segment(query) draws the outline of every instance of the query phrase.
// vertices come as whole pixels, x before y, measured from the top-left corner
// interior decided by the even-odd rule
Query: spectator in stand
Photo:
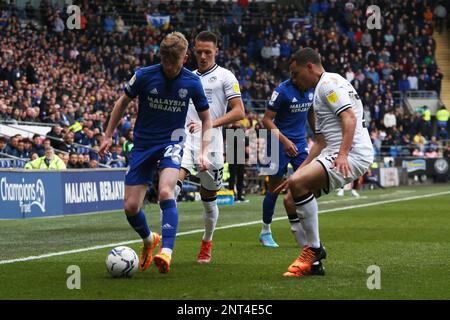
[[[421,132],[418,132],[413,138],[413,144],[421,151],[423,151],[425,147],[426,143],[427,142],[425,137],[423,136]]]
[[[430,137],[431,129],[431,112],[428,107],[429,106],[423,106],[423,111],[422,115],[423,121],[424,126],[422,131],[423,133],[426,137]]]
[[[7,154],[11,155],[15,157],[18,157],[18,153],[19,153],[18,149],[19,141],[20,141],[19,136],[18,137],[17,135],[10,138],[9,144],[7,147]]]
[[[115,22],[115,31],[120,33],[124,33],[125,29],[125,24],[121,16],[119,15],[117,15]]]
[[[438,152],[437,151],[430,148],[428,149],[427,150],[424,155],[425,158],[438,158],[439,156]]]
[[[126,138],[126,139],[123,144],[122,149],[122,154],[124,155],[125,159],[125,164],[128,165],[129,157],[129,156],[131,153],[132,148],[134,147],[133,138],[133,130],[129,129],[128,130],[125,136]]]
[[[69,154],[64,152],[58,152],[57,155],[64,163],[66,166],[66,168],[69,161]]]
[[[423,15],[425,22],[430,23],[434,22],[433,21],[433,12],[432,12],[430,7],[428,6],[427,6],[423,14]]]
[[[78,168],[82,169],[80,168],[89,168],[89,162],[88,160],[86,164],[84,161],[84,157],[85,158],[84,154],[78,153],[77,156],[76,160],[78,167]]]
[[[75,153],[77,152],[77,148],[74,144],[74,133],[69,131],[64,136],[64,143],[60,148],[60,150],[65,152],[70,153],[74,152]]]
[[[384,116],[383,121],[385,128],[389,130],[390,129],[397,126],[397,121],[396,116],[393,109],[390,109]]]
[[[64,145],[64,142],[62,141],[64,136],[62,127],[58,124],[59,125],[55,125],[47,135],[51,140],[51,144],[53,148],[60,150],[62,150],[62,146]]]
[[[447,10],[443,4],[440,0],[435,8],[434,7],[433,14],[435,18],[435,24],[438,32],[441,33],[442,33],[444,26],[445,21],[447,14]]]
[[[114,19],[109,14],[105,17],[104,22],[104,31],[107,33],[111,33],[115,30],[116,24]]]
[[[450,143],[448,143],[443,153],[443,157],[449,159],[450,161]]]
[[[30,139],[26,138],[22,140],[23,146],[22,158],[25,158],[30,159],[32,154],[32,143]],[[19,146],[20,148],[20,144],[19,142]]]
[[[437,137],[442,140],[446,140],[449,139],[449,134],[448,130],[444,127],[440,127],[438,128]]]
[[[69,155],[69,161],[67,165],[67,169],[79,169],[81,168],[78,162],[78,154],[74,152],[71,152]]]
[[[84,157],[81,157],[81,155],[79,155],[79,162],[82,166],[84,168],[89,168],[90,159],[90,155],[87,153],[83,155],[82,156]]]
[[[58,170],[62,170],[66,169],[66,166],[63,160],[57,156],[54,152],[54,149],[51,147],[46,147],[45,152],[45,156],[41,157],[29,162],[25,164],[25,169],[37,169]]]
[[[44,153],[45,155],[45,150],[46,148],[51,146],[51,140],[49,139],[44,139],[43,144],[42,144],[44,148]]]
[[[89,163],[89,168],[93,169],[98,168],[98,161],[95,159],[91,159]]]
[[[412,156],[415,157],[420,157],[420,158],[424,157],[424,152],[422,151],[418,148],[414,148],[413,153],[412,151]]]
[[[427,145],[428,149],[439,152],[440,147],[440,143],[438,141],[436,136],[432,136],[430,140]]]
[[[8,154],[7,143],[7,139],[5,137],[1,136],[0,137],[0,153],[7,154]]]
[[[437,111],[436,116],[438,131],[440,128],[444,128],[446,129],[448,125],[448,120],[450,116],[450,113],[444,105],[443,106],[442,105],[438,111]]]
[[[402,73],[401,78],[398,82],[398,90],[404,93],[407,91],[408,91],[412,88],[410,88],[410,84],[405,73]]]
[[[413,71],[412,70],[410,74],[407,78],[407,79],[409,83],[410,90],[418,90],[418,79],[415,72]]]
[[[119,145],[115,144],[114,144],[110,147],[111,159],[109,165],[116,167],[124,167],[126,161],[124,156],[122,155],[121,154],[121,149]]]
[[[37,153],[39,157],[43,156],[45,153],[45,148],[42,144],[41,141],[42,139],[40,135],[36,134],[34,136],[33,134],[32,144],[32,148],[31,152],[33,153]]]

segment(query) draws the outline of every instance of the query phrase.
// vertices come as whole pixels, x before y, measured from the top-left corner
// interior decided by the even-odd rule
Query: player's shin
[[[291,227],[291,231],[299,247],[302,248],[308,244],[306,237],[306,234],[301,223],[296,211],[296,207],[294,202],[290,194],[284,198],[284,205]]]
[[[260,234],[271,233],[271,231],[270,224],[271,224],[275,209],[276,203],[278,196],[278,194],[271,193],[270,191],[267,191],[263,201],[263,226]]]
[[[141,208],[138,213],[135,215],[128,215],[127,213],[127,219],[130,225],[140,236],[143,240],[145,245],[151,245],[152,241],[151,232],[146,220],[146,217],[144,212]]]
[[[206,198],[202,197],[202,202],[204,207],[204,211],[203,213],[205,229],[203,239],[203,241],[211,241],[213,236],[214,231],[216,226],[219,214],[219,211],[217,203],[217,196]]]
[[[301,248],[308,244],[305,231],[296,213],[292,214],[288,214],[288,218],[291,226],[290,228],[293,235],[297,244]]]
[[[303,227],[306,234],[306,239],[310,247],[315,248],[319,248],[320,246],[319,232],[318,215],[318,207],[317,202],[313,194],[310,192],[302,196],[294,198],[296,209],[297,214]]]
[[[171,199],[165,200],[160,202],[160,207],[162,211],[162,252],[167,254],[170,256],[174,247],[175,240],[177,231],[178,221],[178,212],[175,200]]]

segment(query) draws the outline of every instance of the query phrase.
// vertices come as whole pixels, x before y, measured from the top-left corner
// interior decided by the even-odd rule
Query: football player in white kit
[[[317,197],[341,187],[365,174],[373,161],[374,155],[372,144],[363,116],[363,105],[356,91],[348,81],[338,74],[325,72],[321,62],[321,57],[316,51],[310,48],[302,48],[292,56],[289,68],[292,79],[296,85],[304,90],[315,88],[313,104],[315,116],[315,129],[316,141],[307,158],[285,184],[276,189],[277,193],[288,186],[289,191],[285,198],[285,207],[291,210],[295,208],[306,234],[308,244],[302,250],[299,256],[288,268],[284,276],[291,277],[299,277],[311,274],[311,268],[314,263],[326,257],[326,252],[321,243],[319,237]]]
[[[224,159],[223,155],[224,149],[222,126],[230,124],[243,119],[245,115],[244,107],[238,81],[232,72],[217,65],[215,59],[218,54],[217,37],[213,32],[203,31],[196,36],[195,41],[194,54],[199,68],[193,72],[201,79],[209,104],[213,126],[209,151],[209,170],[198,173],[201,183],[200,193],[204,208],[203,214],[205,229],[201,245],[200,252],[197,257],[198,263],[209,263],[211,259],[211,250],[213,233],[218,219],[219,212],[217,202],[217,191],[221,190],[224,164]],[[186,124],[186,137],[180,173],[176,189],[176,197],[181,192],[182,182],[191,172],[197,163],[201,145],[201,122],[193,106],[189,106]],[[227,113],[228,104],[231,110]]]

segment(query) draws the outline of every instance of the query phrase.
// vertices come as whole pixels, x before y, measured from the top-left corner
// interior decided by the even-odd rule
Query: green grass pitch
[[[427,187],[408,187],[369,191],[362,191],[360,199],[352,198],[347,191],[344,198],[331,195],[319,199],[321,239],[329,252],[325,261],[326,277],[283,278],[282,274],[299,253],[289,229],[289,225],[279,197],[272,229],[274,238],[281,246],[275,249],[262,247],[258,241],[263,197],[252,196],[249,203],[220,207],[219,229],[214,235],[213,258],[209,265],[197,265],[196,258],[200,244],[202,223],[201,202],[179,203],[179,236],[176,241],[171,273],[160,275],[154,265],[145,272],[139,272],[131,279],[113,279],[107,274],[104,262],[110,247],[25,261],[4,263],[9,260],[123,242],[138,239],[121,212],[15,221],[0,220],[0,299],[219,299],[223,300],[240,299],[450,299],[450,184]],[[65,272],[71,264],[81,268],[81,290],[69,290],[65,284],[69,275]],[[367,286],[367,267],[377,265],[381,270],[381,289],[369,290]],[[159,208],[153,204],[145,208],[151,229],[160,231]],[[140,243],[127,244],[138,252]]]

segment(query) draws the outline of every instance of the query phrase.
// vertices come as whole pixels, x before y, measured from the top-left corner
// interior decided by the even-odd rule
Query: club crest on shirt
[[[208,82],[211,83],[215,82],[217,79],[217,78],[218,77],[214,76],[210,78],[209,78]]]
[[[308,97],[310,101],[313,100],[314,95],[311,91],[311,94],[310,92]]]
[[[182,89],[179,89],[178,94],[181,99],[184,99],[187,95],[188,94],[188,90],[184,88],[180,88]]]

